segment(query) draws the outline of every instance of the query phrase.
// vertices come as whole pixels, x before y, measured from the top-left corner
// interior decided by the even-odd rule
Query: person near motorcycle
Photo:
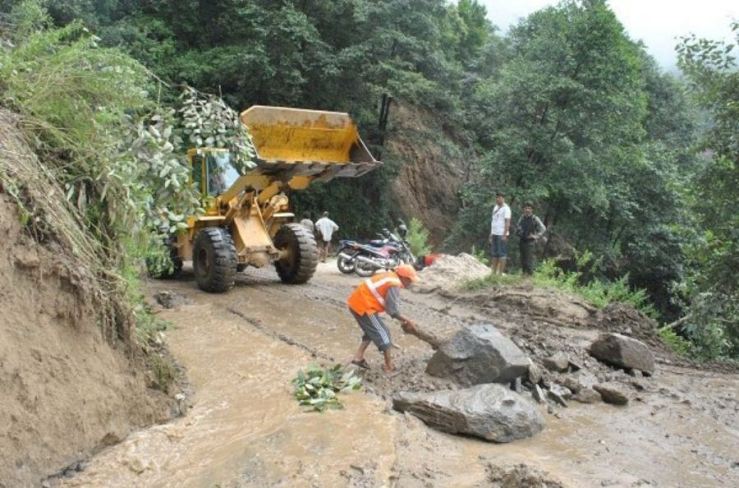
[[[318,238],[319,255],[321,262],[325,262],[330,251],[330,246],[333,234],[339,227],[334,221],[329,218],[329,214],[326,210],[320,219],[315,222],[316,236]]]
[[[415,324],[410,320],[402,315],[399,310],[400,298],[399,289],[407,288],[420,279],[412,265],[400,265],[393,271],[379,273],[365,280],[354,289],[347,302],[350,312],[354,317],[363,333],[361,343],[354,356],[352,363],[363,368],[370,368],[363,355],[371,342],[384,354],[384,363],[383,370],[388,373],[394,371],[394,366],[391,353],[392,342],[390,332],[380,316],[381,312],[386,312],[401,323],[402,328],[405,333],[411,333],[416,330]]]

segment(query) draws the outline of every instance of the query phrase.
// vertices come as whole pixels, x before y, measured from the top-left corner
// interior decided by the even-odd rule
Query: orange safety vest
[[[403,287],[402,283],[398,276],[393,272],[385,272],[373,276],[367,279],[356,288],[349,297],[347,302],[350,309],[359,315],[367,315],[384,312],[385,310],[385,298],[389,289],[394,286]]]

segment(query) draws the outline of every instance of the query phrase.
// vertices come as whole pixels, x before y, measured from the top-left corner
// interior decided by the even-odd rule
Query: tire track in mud
[[[280,341],[291,346],[296,347],[306,352],[315,358],[320,358],[327,361],[336,362],[335,358],[331,356],[322,353],[316,349],[312,348],[285,335],[274,331],[264,324],[261,320],[249,317],[243,313],[231,307],[227,307],[226,310],[230,313],[238,317],[266,336]]]

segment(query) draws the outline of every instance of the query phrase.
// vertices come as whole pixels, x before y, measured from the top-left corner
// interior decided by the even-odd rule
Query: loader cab
[[[240,175],[231,163],[230,154],[226,149],[189,149],[188,156],[191,167],[191,184],[197,188],[206,211],[215,207],[217,197],[231,187]]]

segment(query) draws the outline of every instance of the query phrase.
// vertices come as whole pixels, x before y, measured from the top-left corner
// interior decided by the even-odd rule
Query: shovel
[[[412,328],[407,327],[406,325],[402,325],[403,332],[413,335],[422,341],[428,343],[434,350],[438,349],[443,341],[438,337],[426,331],[424,331],[416,325]]]

